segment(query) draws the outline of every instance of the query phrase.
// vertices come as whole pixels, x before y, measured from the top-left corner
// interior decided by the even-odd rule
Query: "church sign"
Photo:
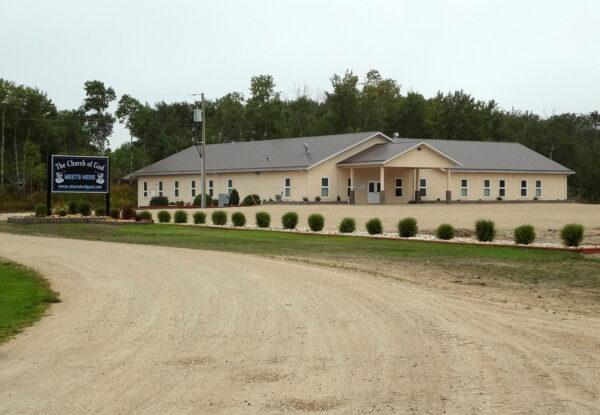
[[[90,156],[75,156],[51,155],[50,172],[51,189],[52,193],[109,193],[109,162],[108,157]]]

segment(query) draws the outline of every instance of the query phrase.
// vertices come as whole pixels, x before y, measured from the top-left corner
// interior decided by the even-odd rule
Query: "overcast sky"
[[[59,108],[74,108],[82,103],[84,80],[98,79],[113,87],[119,96],[126,93],[148,102],[190,100],[189,94],[203,91],[211,99],[232,91],[248,92],[249,78],[256,74],[272,74],[283,96],[293,97],[298,86],[308,85],[314,95],[328,89],[330,75],[351,69],[362,78],[371,67],[402,84],[402,91],[415,90],[429,97],[438,91],[465,90],[481,100],[496,99],[502,107],[533,111],[545,115],[563,112],[587,112],[600,109],[600,1],[455,0],[427,1],[345,0],[277,1],[223,0],[219,1],[149,0],[132,1],[0,0],[0,77],[45,90]],[[119,126],[110,141],[113,147],[127,139],[127,131]]]

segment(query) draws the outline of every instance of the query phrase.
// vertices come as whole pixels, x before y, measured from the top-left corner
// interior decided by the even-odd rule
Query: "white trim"
[[[321,179],[320,190],[319,197],[322,199],[329,199],[331,196],[331,184],[329,176],[322,176]],[[323,179],[327,179],[327,186],[323,186]],[[327,196],[323,196],[323,189],[327,189]]]
[[[542,179],[540,178],[534,180],[534,197],[539,199],[542,197],[543,193],[543,186]],[[540,185],[538,188],[537,183],[539,180]],[[539,189],[539,197],[537,193]]]
[[[497,170],[491,169],[460,169],[452,171],[458,173],[487,173],[491,174],[502,173],[509,174],[513,173],[528,174],[559,174],[569,175],[576,173],[573,171],[555,171],[533,170],[511,170],[501,169]]]
[[[195,197],[196,195],[196,189],[195,180],[191,180],[190,185],[190,191],[191,197]]]
[[[158,195],[159,197],[163,197],[164,196],[164,192],[163,190],[164,188],[162,180],[161,179],[158,183]]]
[[[179,196],[179,180],[174,180],[174,198],[178,198]]]
[[[437,153],[448,160],[449,160],[455,163],[459,166],[462,166],[463,164],[452,158],[434,147],[426,143],[421,141],[415,145],[384,161],[383,160],[383,164],[385,164],[391,161],[412,150],[421,146],[425,146],[429,148],[431,150]]]
[[[284,188],[283,195],[282,195],[284,199],[290,199],[291,197],[291,178],[289,177],[284,177],[283,181],[284,183]],[[289,195],[286,195],[286,192],[289,188]],[[286,182],[286,181],[289,181],[289,187]]]
[[[142,188],[143,190],[143,197],[147,198],[148,196],[148,182],[144,180]]]
[[[502,177],[498,179],[498,197],[505,198],[506,198],[507,182],[505,178],[503,177]],[[504,195],[500,195],[500,191],[503,190],[504,190]],[[504,186],[501,186],[500,183],[502,181],[504,182]]]
[[[491,179],[483,179],[483,187],[482,198],[485,199],[491,199],[492,197],[492,192]],[[489,190],[489,195],[486,196],[485,194],[486,190]],[[486,188],[485,183],[487,180],[489,185]]]
[[[425,178],[419,177],[419,182],[418,184],[420,196],[422,198],[427,198],[427,190],[428,186],[427,182],[427,178]],[[421,181],[425,181],[425,186],[423,186],[421,185]],[[422,190],[425,189],[425,195],[422,194]]]
[[[459,197],[462,198],[468,198],[469,190],[469,180],[466,178],[461,178],[460,181],[459,186],[460,184],[459,191]],[[462,192],[463,188],[466,192],[466,193],[463,197]],[[466,186],[463,186],[463,181],[467,182],[466,183]]]
[[[398,178],[394,178],[394,197],[399,199],[404,198],[404,193],[403,186],[404,184],[403,177],[396,177]],[[396,190],[399,189],[401,190],[401,196],[397,196],[396,194]],[[400,180],[401,182],[401,186],[398,186],[397,184],[397,180]]]
[[[207,193],[212,199],[214,195],[214,179],[209,179],[208,182],[208,186]]]
[[[384,134],[380,132],[377,132],[362,140],[357,143],[342,150],[334,154],[323,159],[318,162],[307,167],[306,170],[309,170],[325,162],[342,154],[347,151],[352,149],[362,144],[379,135],[393,143],[395,143],[395,141],[388,137]]]
[[[520,181],[519,199],[527,199],[528,197],[528,183],[527,179],[525,179],[521,178]],[[525,190],[525,196],[523,196],[522,191]],[[523,187],[523,182],[525,182],[525,187]]]

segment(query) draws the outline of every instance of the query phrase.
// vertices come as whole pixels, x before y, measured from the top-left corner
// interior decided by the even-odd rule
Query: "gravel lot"
[[[51,314],[12,341],[0,346],[0,413],[56,414],[205,413],[247,414],[280,413],[469,413],[598,413],[600,409],[600,323],[599,319],[492,303],[467,295],[452,295],[399,280],[251,256],[206,251],[0,234],[0,255],[39,269],[60,293],[62,302],[52,306]]]

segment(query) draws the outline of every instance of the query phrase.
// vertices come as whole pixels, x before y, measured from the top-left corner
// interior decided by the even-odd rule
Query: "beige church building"
[[[359,204],[395,204],[440,201],[504,201],[563,200],[567,199],[567,178],[573,171],[518,143],[406,138],[391,138],[380,132],[365,132],[348,134],[215,144],[206,145],[206,174],[207,192],[214,198],[237,189],[241,199],[248,194],[257,194],[264,200],[297,202],[302,201],[340,201]],[[195,145],[143,168],[134,173],[138,186],[138,206],[148,206],[152,197],[165,196],[172,202],[182,201],[190,204],[200,192],[201,180],[201,156]]]

